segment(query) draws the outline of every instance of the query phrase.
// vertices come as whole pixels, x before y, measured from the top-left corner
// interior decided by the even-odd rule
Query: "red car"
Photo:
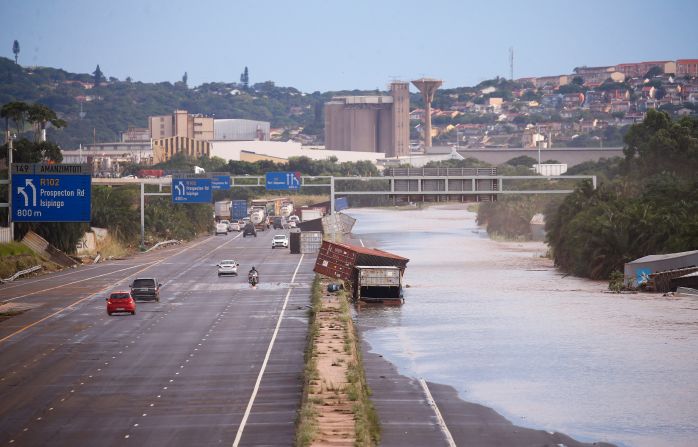
[[[106,299],[107,305],[107,312],[110,317],[113,313],[122,312],[126,312],[136,315],[136,303],[129,291],[115,291],[110,294],[109,298]]]

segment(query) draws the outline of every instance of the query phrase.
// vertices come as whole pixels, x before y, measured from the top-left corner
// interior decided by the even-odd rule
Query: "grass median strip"
[[[308,345],[305,354],[305,381],[302,406],[299,414],[296,435],[296,445],[300,447],[331,443],[335,445],[376,446],[380,439],[380,427],[376,412],[370,400],[370,390],[366,383],[362,362],[358,335],[353,324],[347,295],[342,291],[335,293],[326,292],[329,280],[316,276],[312,289],[312,305]]]

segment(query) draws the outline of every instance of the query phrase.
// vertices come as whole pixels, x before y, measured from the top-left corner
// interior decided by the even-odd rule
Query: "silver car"
[[[217,264],[218,270],[218,276],[226,275],[230,275],[237,276],[238,272],[239,263],[234,260],[222,260]]]

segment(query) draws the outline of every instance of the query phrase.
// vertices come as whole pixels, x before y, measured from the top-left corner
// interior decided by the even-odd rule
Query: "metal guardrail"
[[[169,241],[165,241],[159,242],[152,247],[145,251],[146,253],[156,249],[163,246],[177,244],[181,243],[181,241],[179,240],[167,240]]]
[[[41,265],[37,265],[21,271],[17,272],[12,276],[8,278],[4,279],[0,278],[0,282],[2,283],[11,282],[13,281],[20,276],[31,273],[35,271],[39,270],[43,267]]]

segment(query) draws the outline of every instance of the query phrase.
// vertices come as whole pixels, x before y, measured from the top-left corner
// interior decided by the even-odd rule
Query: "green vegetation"
[[[41,265],[46,268],[55,268],[51,263],[44,261],[27,247],[20,243],[16,242],[4,243],[0,244],[0,278],[8,278],[17,272],[37,265]]]
[[[314,402],[309,399],[312,382],[317,381],[319,377],[315,357],[315,351],[316,347],[315,343],[319,330],[319,323],[316,318],[317,312],[321,308],[322,287],[319,276],[316,275],[311,288],[311,307],[309,311],[309,333],[304,356],[305,363],[303,396],[300,410],[296,422],[296,440],[295,445],[298,447],[304,447],[311,444],[317,431],[317,419],[318,415],[315,406],[319,402]]]
[[[597,162],[589,162],[570,168],[567,175],[597,175],[598,188],[594,190],[589,182],[576,188],[575,192],[563,199],[556,196],[520,196],[503,197],[499,201],[479,204],[477,220],[479,224],[486,224],[490,235],[510,239],[530,238],[529,221],[535,213],[546,214],[546,229],[554,260],[561,269],[576,275],[598,279],[607,278],[614,270],[621,270],[625,262],[647,255],[698,249],[698,181],[694,178],[698,168],[698,120],[686,118],[673,122],[665,112],[649,111],[644,122],[629,128],[625,138],[625,158],[602,159]],[[531,161],[519,157],[497,167],[501,174],[513,174]]]
[[[11,242],[9,243],[4,243],[0,244],[0,257],[14,256],[26,254],[30,254],[33,252],[29,248],[22,244],[17,242]]]
[[[576,275],[599,279],[608,277],[615,270],[621,270],[625,262],[647,255],[693,250],[698,248],[698,181],[694,175],[698,170],[698,120],[686,118],[673,122],[666,113],[650,110],[643,123],[633,126],[625,137],[625,159],[620,165],[614,160],[607,172],[621,171],[615,179],[602,183],[596,191],[588,184],[583,185],[565,199],[559,207],[549,207],[546,228],[555,263],[562,269]]]
[[[147,116],[171,114],[175,109],[185,109],[192,113],[198,113],[219,118],[239,118],[269,121],[273,127],[303,128],[303,134],[311,136],[321,136],[323,129],[323,104],[335,95],[348,94],[355,95],[376,93],[372,91],[315,92],[304,93],[294,88],[277,86],[271,81],[249,84],[249,70],[243,71],[242,82],[212,82],[189,88],[186,82],[174,82],[144,83],[133,80],[129,77],[122,81],[106,75],[108,69],[97,68],[93,73],[70,73],[60,69],[45,67],[22,67],[10,59],[0,57],[0,104],[17,101],[42,104],[56,111],[57,115],[72,124],[64,129],[48,128],[48,137],[62,148],[69,149],[92,143],[94,134],[97,142],[120,141],[120,133],[131,127],[147,127]],[[80,118],[81,106],[85,116]]]

